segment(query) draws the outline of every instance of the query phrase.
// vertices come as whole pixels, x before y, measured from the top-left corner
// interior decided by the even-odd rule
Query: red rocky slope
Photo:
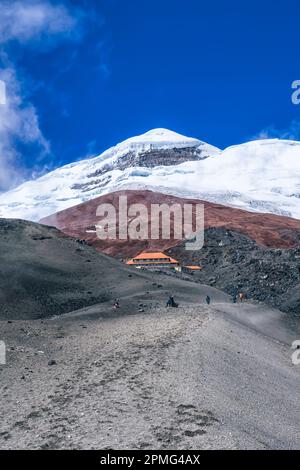
[[[145,205],[150,213],[151,204],[160,204],[165,203],[170,205],[176,203],[181,205],[203,203],[205,208],[205,228],[216,228],[221,227],[244,234],[260,245],[275,248],[290,248],[296,245],[300,232],[300,220],[275,215],[250,212],[194,199],[186,199],[160,193],[149,191],[126,190],[107,194],[57,213],[41,220],[43,224],[55,226],[67,234],[77,238],[84,239],[94,245],[97,250],[116,257],[123,258],[131,257],[144,250],[165,250],[178,244],[178,240],[171,239],[167,240],[99,240],[95,232],[86,232],[95,230],[95,224],[99,223],[99,219],[96,215],[97,208],[100,204],[107,203],[113,204],[118,215],[119,205],[119,196],[123,195],[127,196],[128,205],[139,203]]]

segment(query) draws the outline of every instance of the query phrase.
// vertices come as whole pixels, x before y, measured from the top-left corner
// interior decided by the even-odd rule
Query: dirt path
[[[8,350],[8,364],[0,368],[1,390],[0,412],[1,416],[0,448],[109,448],[128,449],[257,448],[300,448],[299,433],[299,368],[291,365],[289,348],[221,314],[222,303],[217,308],[184,304],[178,309],[152,308],[141,314],[107,319],[89,317],[73,319],[69,316],[45,321],[1,323],[2,336],[6,338]],[[57,364],[47,365],[49,360],[54,360]]]

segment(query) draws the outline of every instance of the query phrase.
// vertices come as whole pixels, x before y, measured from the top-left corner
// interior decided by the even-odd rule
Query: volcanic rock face
[[[138,203],[144,205],[150,215],[151,209],[151,204],[178,204],[182,207],[187,203],[194,207],[200,203],[204,203],[205,219],[205,228],[220,227],[235,231],[245,235],[259,244],[267,247],[288,248],[297,245],[300,231],[300,221],[269,214],[258,214],[193,199],[185,199],[148,191],[121,191],[99,197],[41,220],[41,223],[54,226],[66,233],[77,238],[85,239],[95,246],[97,250],[113,256],[124,258],[132,257],[144,250],[164,250],[181,243],[181,240],[174,239],[174,235],[171,231],[171,238],[155,240],[128,240],[112,239],[99,240],[94,227],[100,222],[96,214],[99,205],[109,203],[115,207],[118,221],[119,201],[121,196],[127,196],[128,206]],[[151,219],[146,220],[150,228]]]
[[[111,181],[111,176],[109,173],[115,170],[119,170],[123,171],[135,167],[152,168],[160,166],[169,166],[178,165],[185,162],[201,160],[207,158],[207,152],[203,151],[200,147],[173,148],[165,149],[150,149],[146,151],[138,152],[131,151],[122,155],[113,162],[107,163],[100,168],[88,174],[87,177],[90,180],[86,183],[77,183],[72,185],[71,189],[88,193],[94,187],[103,188]]]
[[[200,147],[196,148],[192,147],[188,148],[150,149],[141,153],[129,152],[119,157],[116,161],[114,165],[112,163],[103,166],[103,168],[94,172],[89,174],[88,177],[93,177],[104,174],[115,169],[124,170],[131,167],[138,167],[153,168],[157,166],[166,166],[177,165],[189,161],[201,160],[207,157],[207,153],[203,152]]]

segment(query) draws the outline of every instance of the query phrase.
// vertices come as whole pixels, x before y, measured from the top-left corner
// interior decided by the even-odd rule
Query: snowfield
[[[123,189],[146,189],[182,197],[192,197],[257,212],[266,212],[289,216],[300,219],[300,142],[276,139],[252,141],[244,144],[230,147],[222,151],[197,139],[190,138],[165,129],[155,129],[140,136],[131,138],[106,151],[99,156],[70,164],[56,170],[36,180],[26,182],[20,186],[0,196],[0,217],[21,218],[35,221],[59,211],[104,194]],[[151,152],[177,149],[195,151],[198,159],[174,165],[160,165],[153,167],[131,166],[120,170],[120,161],[128,156],[144,154],[150,158]]]

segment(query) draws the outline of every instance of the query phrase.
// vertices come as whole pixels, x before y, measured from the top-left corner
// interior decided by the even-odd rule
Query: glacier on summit
[[[35,180],[26,182],[11,191],[0,195],[0,217],[21,218],[35,221],[59,211],[104,194],[123,189],[146,189],[182,197],[192,197],[252,211],[280,214],[300,219],[300,142],[287,140],[272,139],[253,141],[221,150],[200,140],[184,136],[166,129],[155,129],[140,136],[131,138],[107,150],[98,156],[63,166]]]

